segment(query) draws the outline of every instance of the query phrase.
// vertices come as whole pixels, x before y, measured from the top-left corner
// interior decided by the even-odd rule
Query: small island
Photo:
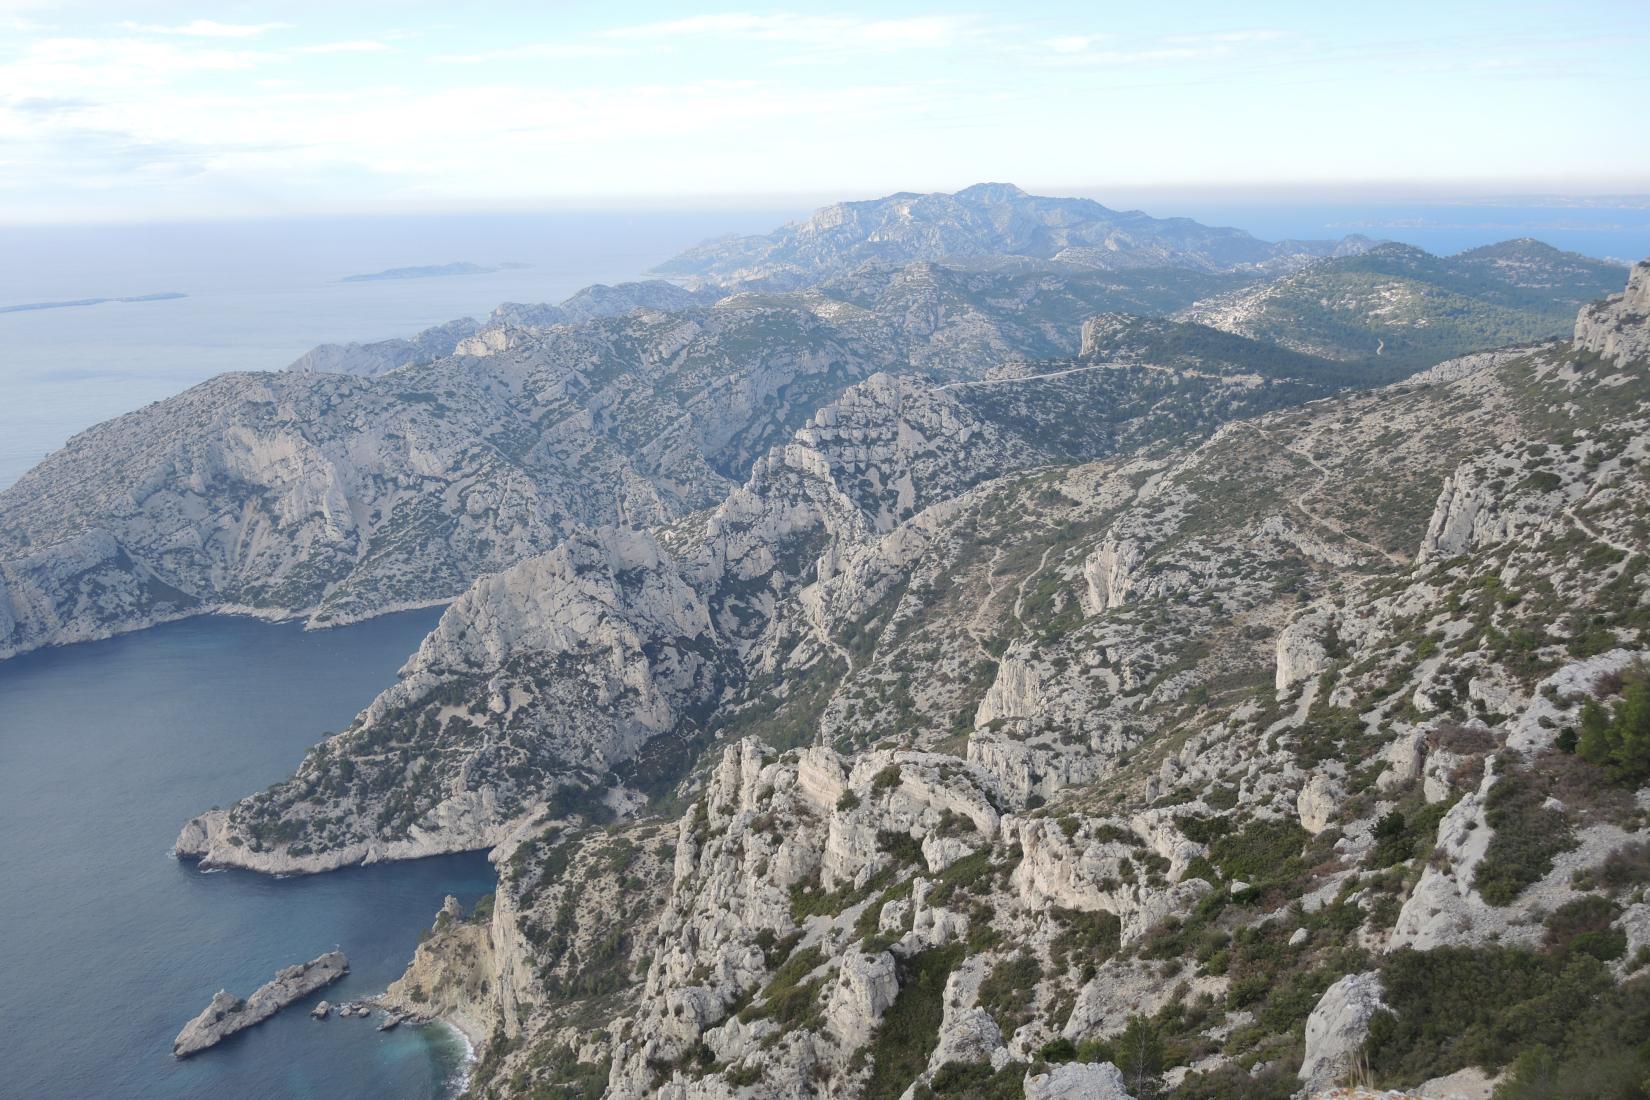
[[[334,950],[315,959],[280,970],[272,981],[260,987],[245,1001],[221,989],[200,1014],[187,1023],[174,1041],[172,1052],[175,1057],[185,1058],[216,1045],[231,1035],[263,1021],[288,1005],[338,980],[349,972],[348,960],[341,951]]]
[[[181,299],[188,296],[182,292],[158,292],[144,295],[113,297],[97,297],[67,300],[27,303],[0,307],[0,313],[26,312],[53,309],[84,307],[110,303],[135,303]]]
[[[502,263],[490,266],[463,262],[454,262],[449,264],[392,268],[377,272],[345,276],[340,281],[346,283],[379,282],[466,275],[492,274],[500,271],[524,269],[532,265],[524,263]]]

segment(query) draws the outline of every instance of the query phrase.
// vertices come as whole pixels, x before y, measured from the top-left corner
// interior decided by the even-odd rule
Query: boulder
[[[1376,1012],[1384,1008],[1378,974],[1370,973],[1346,975],[1325,991],[1308,1019],[1305,1033],[1306,1049],[1299,1075],[1309,1091],[1328,1087],[1344,1076],[1350,1069],[1354,1058],[1368,1037],[1370,1020]]]
[[[1023,1084],[1025,1100],[1134,1100],[1126,1088],[1122,1073],[1114,1064],[1106,1063],[1064,1063],[1044,1073],[1027,1075]]]
[[[1302,827],[1314,835],[1321,833],[1333,818],[1339,806],[1341,792],[1337,784],[1326,775],[1318,773],[1310,777],[1300,791],[1296,801],[1297,810]]]

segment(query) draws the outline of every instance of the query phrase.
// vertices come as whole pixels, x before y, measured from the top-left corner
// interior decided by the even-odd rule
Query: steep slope
[[[1137,211],[1115,212],[1092,200],[1033,196],[1009,184],[979,184],[953,194],[901,193],[874,200],[833,204],[815,212],[812,217],[762,236],[719,238],[691,249],[655,269],[659,275],[705,277],[725,284],[758,279],[794,286],[855,269],[865,263],[898,264],[995,256],[1029,257],[1102,270],[1174,267],[1213,272],[1295,265],[1305,258],[1332,255],[1336,242],[1265,243],[1237,229],[1207,227],[1185,218],[1156,219]],[[1351,251],[1363,246],[1363,239],[1350,239],[1339,247]]]
[[[1338,374],[1320,363],[1310,380],[1371,384],[1430,364],[1445,355],[1556,328],[1549,315],[1598,277],[1597,265],[1522,241],[1445,261],[1400,248],[1329,261],[1299,278],[1244,290],[1258,273],[1134,266],[1104,271],[1069,254],[1111,216],[1080,200],[1041,200],[988,186],[926,205],[876,204],[821,231],[851,269],[825,264],[790,292],[791,276],[743,282],[734,293],[653,281],[589,288],[558,306],[503,305],[485,328],[458,320],[406,340],[317,348],[280,376],[229,375],[83,434],[0,496],[0,658],[41,646],[94,638],[206,610],[303,617],[320,626],[455,597],[471,580],[543,551],[579,525],[658,524],[713,504],[817,409],[878,369],[946,383],[1059,372],[1045,361],[1078,353],[1079,324],[1099,312],[1161,314],[1237,292],[1249,306],[1190,311],[1224,327],[1347,362]],[[1271,401],[1305,378],[1305,361],[1252,342],[1222,344],[1205,329],[1118,323],[1135,346],[1116,350],[1116,362],[1176,363],[1183,378],[1198,355],[1252,364]],[[923,254],[931,232],[973,241],[955,265],[920,261],[861,264],[917,209],[926,228],[887,255]],[[1080,458],[1137,410],[1085,421],[1065,416],[1051,457]],[[1162,387],[1100,374],[1066,380],[1071,399],[1137,401]],[[1153,431],[1177,415],[1189,426],[1209,423],[1208,388],[1195,386],[1194,401],[1178,415],[1162,400]],[[1202,226],[1146,220],[1155,241],[1209,242]],[[1008,419],[1013,390],[980,391]],[[1331,310],[1325,287],[1338,279],[1342,300]],[[1022,247],[1027,256],[981,250]],[[1105,446],[1130,445],[1125,431]]]
[[[492,1003],[493,1035],[470,1088],[480,1098],[574,1085],[606,1097],[1084,1095],[1284,1097],[1330,1085],[1361,1064],[1373,1081],[1442,1096],[1497,1074],[1539,1094],[1631,1095],[1650,1071],[1641,1043],[1650,1001],[1645,756],[1629,736],[1650,686],[1650,363],[1560,342],[1456,360],[1414,380],[1231,423],[1197,446],[1022,472],[883,514],[773,610],[757,635],[765,676],[711,720],[732,743],[680,789],[673,855],[660,850],[662,817],[592,829],[528,826],[508,844],[489,934],[525,981]],[[649,912],[648,928],[600,944],[545,937],[543,928],[602,928],[615,907]],[[1586,333],[1645,331],[1632,295],[1588,310]],[[673,868],[662,904],[652,876],[608,872],[641,853]],[[743,529],[744,561],[760,556],[760,523]],[[708,524],[665,541],[713,537]],[[588,883],[587,905],[563,883]]]
[[[1577,307],[1620,286],[1620,267],[1521,239],[1441,258],[1412,247],[1388,242],[1361,255],[1327,260],[1261,286],[1221,295],[1184,309],[1174,316],[1342,361],[1380,361],[1408,371],[1470,350],[1563,334],[1571,328]]]
[[[539,333],[496,326],[466,340],[452,357],[370,378],[293,372],[227,375],[81,434],[0,495],[0,654],[103,635],[210,608],[308,617],[318,625],[454,597],[475,577],[544,551],[579,524],[659,522],[715,502],[771,443],[792,431],[816,406],[901,351],[876,330],[846,331],[788,303],[729,305],[680,315],[644,312]]]
[[[937,387],[880,374],[852,388],[754,465],[749,481],[710,512],[688,518],[662,532],[672,558],[649,549],[646,564],[613,564],[610,550],[576,569],[562,563],[578,546],[627,538],[614,531],[574,536],[556,551],[481,581],[452,607],[401,676],[345,733],[315,752],[291,783],[240,804],[190,832],[179,849],[219,863],[311,870],[359,860],[486,845],[562,787],[600,790],[611,782],[608,770],[637,756],[651,736],[662,740],[655,753],[697,737],[714,706],[769,678],[796,646],[824,645],[835,659],[850,660],[845,642],[817,630],[829,585],[853,554],[930,508],[942,510],[968,488],[1006,471],[1063,462],[1207,432],[1228,419],[1333,391],[1335,383],[1315,376],[1322,363],[1298,356],[1294,375],[1279,364],[1268,379],[1206,355],[1194,371],[1144,363],[1080,359],[1046,375]],[[661,609],[632,605],[637,573],[679,578],[688,588],[653,594],[673,606],[690,592],[709,614],[668,637],[654,626]],[[621,679],[644,700],[650,726],[615,724],[618,688],[580,692],[577,682],[602,683],[595,666],[627,669]],[[507,780],[479,761],[514,743]],[[608,627],[585,611],[590,599],[618,610]],[[597,624],[572,636],[544,625],[571,619]],[[414,782],[395,779],[414,758],[424,760]],[[915,552],[921,537],[907,532],[908,550]],[[640,620],[625,627],[631,607]]]
[[[576,524],[650,524],[711,504],[818,407],[878,368],[971,379],[1002,363],[1075,352],[1079,322],[1099,308],[1180,306],[1221,281],[1187,273],[1070,280],[1051,272],[971,275],[915,270],[843,279],[830,293],[735,295],[708,307],[696,303],[719,296],[652,282],[590,288],[557,307],[500,307],[501,321],[479,330],[461,321],[404,342],[319,348],[282,375],[229,375],[84,433],[0,496],[0,654],[100,636],[210,609],[308,617],[318,626],[450,598],[472,579],[547,548]],[[663,313],[646,302],[683,306]]]

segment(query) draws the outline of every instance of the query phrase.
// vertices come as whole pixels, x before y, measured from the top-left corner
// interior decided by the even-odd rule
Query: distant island
[[[161,292],[135,296],[101,297],[56,301],[29,303],[7,306],[0,306],[0,313],[5,313],[91,306],[109,303],[129,303],[180,299],[188,296],[182,292]]]
[[[524,263],[505,263],[489,266],[458,262],[448,264],[394,268],[372,273],[349,275],[339,281],[347,283],[388,281],[495,273],[499,271],[523,269],[532,265]]]

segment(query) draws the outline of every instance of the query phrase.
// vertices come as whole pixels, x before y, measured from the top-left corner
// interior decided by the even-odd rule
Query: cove
[[[374,1020],[310,1020],[306,1001],[196,1057],[179,1063],[169,1053],[172,1037],[223,986],[243,997],[283,967],[340,946],[350,958],[352,974],[323,994],[334,1002],[379,991],[399,974],[447,893],[469,905],[494,887],[492,868],[479,853],[278,879],[241,872],[203,874],[169,856],[177,831],[188,816],[283,779],[325,732],[340,729],[382,688],[440,615],[430,608],[322,632],[304,632],[299,624],[210,617],[174,623],[118,638],[30,654],[0,663],[0,1020],[7,1046],[0,1094],[41,1098],[349,1098],[430,1100],[450,1094],[465,1053],[461,1041],[441,1026],[377,1033]]]

